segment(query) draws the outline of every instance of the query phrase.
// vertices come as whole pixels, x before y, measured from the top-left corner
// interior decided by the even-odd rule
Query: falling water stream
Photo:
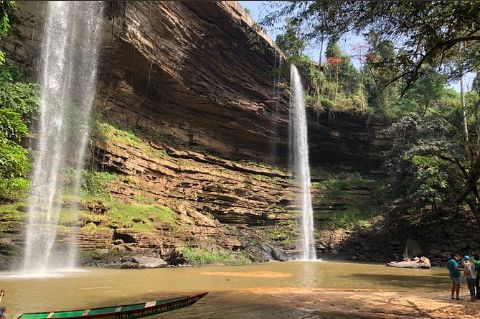
[[[299,73],[295,65],[291,64],[290,83],[291,97],[290,102],[289,125],[291,148],[293,152],[293,164],[295,176],[300,187],[300,204],[302,211],[301,227],[302,229],[301,235],[302,251],[301,260],[316,260],[316,256],[313,232],[313,213],[310,189],[310,172],[308,148],[307,127],[304,97],[304,92]]]
[[[39,275],[65,268],[74,268],[76,251],[75,234],[61,240],[63,244],[60,248],[57,232],[60,211],[62,207],[62,199],[68,194],[64,184],[65,170],[70,169],[70,179],[68,193],[71,197],[71,210],[74,215],[78,197],[85,154],[90,128],[90,114],[95,94],[98,49],[100,43],[102,2],[67,1],[61,2],[50,1],[47,5],[47,10],[42,47],[40,83],[41,89],[40,114],[38,132],[38,143],[34,159],[34,164],[29,202],[29,213],[23,269],[24,274]]]

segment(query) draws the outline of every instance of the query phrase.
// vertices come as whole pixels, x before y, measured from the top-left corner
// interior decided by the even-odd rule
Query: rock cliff
[[[124,225],[112,224],[108,204],[99,214],[95,207],[106,206],[103,202],[85,202],[85,211],[108,217],[82,219],[76,227],[82,227],[79,244],[85,249],[132,249],[156,252],[166,257],[179,247],[216,245],[229,250],[242,250],[254,245],[255,238],[277,238],[267,228],[284,227],[287,232],[294,231],[297,214],[294,203],[296,189],[288,172],[288,79],[275,80],[274,72],[282,55],[242,8],[235,2],[190,2],[148,1],[118,2],[106,2],[105,21],[96,104],[96,118],[107,130],[94,135],[92,143],[89,166],[121,176],[108,185],[113,199],[125,204],[138,203],[140,196],[152,206],[170,207],[173,220],[167,223],[151,216],[144,220],[136,219]],[[383,125],[364,116],[348,114],[314,114],[309,111],[309,131],[311,162],[315,165],[357,166],[367,171],[378,169],[386,142],[381,133]],[[38,70],[44,3],[19,1],[13,20],[10,36],[2,40],[1,46],[11,63],[18,65],[35,79]],[[124,136],[122,132],[134,132],[135,139]]]
[[[276,83],[273,77],[281,55],[272,45],[271,41],[236,2],[201,2],[136,1],[132,2],[109,2],[105,9],[104,39],[99,73],[100,81],[96,106],[98,111],[111,120],[128,127],[145,130],[159,135],[184,148],[200,148],[231,159],[249,159],[263,162],[285,164],[288,156],[288,78]],[[314,164],[372,162],[372,168],[378,165],[385,142],[381,132],[383,125],[364,116],[347,114],[311,114],[309,116],[309,130],[312,159]],[[34,78],[38,69],[44,4],[26,1],[19,3],[13,22],[11,35],[1,43],[10,61],[20,65]]]

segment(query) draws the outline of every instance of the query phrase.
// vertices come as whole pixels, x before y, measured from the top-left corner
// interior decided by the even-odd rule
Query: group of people
[[[475,255],[472,257],[466,255],[462,258],[457,254],[452,254],[449,259],[447,265],[447,269],[449,270],[449,274],[452,281],[451,294],[452,299],[460,300],[459,295],[460,287],[462,279],[462,272],[465,279],[470,293],[471,301],[475,301],[476,299],[480,299],[480,259],[479,255]]]

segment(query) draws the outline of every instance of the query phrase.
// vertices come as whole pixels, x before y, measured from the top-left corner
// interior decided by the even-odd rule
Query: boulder
[[[139,256],[135,256],[133,257],[132,258],[133,262],[137,264],[139,269],[140,268],[159,268],[166,267],[168,263],[161,258],[155,257]]]
[[[420,269],[418,268],[425,269],[430,269],[431,267],[430,260],[426,257],[419,257],[421,258],[415,257],[415,258],[410,260],[410,259],[398,262],[391,262],[386,264],[387,267],[405,268],[409,268]]]

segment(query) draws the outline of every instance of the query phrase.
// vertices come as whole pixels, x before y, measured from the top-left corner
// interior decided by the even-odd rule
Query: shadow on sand
[[[378,284],[379,288],[383,286],[388,287],[394,286],[398,288],[419,289],[429,289],[436,290],[445,288],[450,286],[450,279],[446,276],[441,275],[433,276],[429,274],[423,275],[414,275],[392,274],[352,274],[342,277],[350,279],[358,279]]]

